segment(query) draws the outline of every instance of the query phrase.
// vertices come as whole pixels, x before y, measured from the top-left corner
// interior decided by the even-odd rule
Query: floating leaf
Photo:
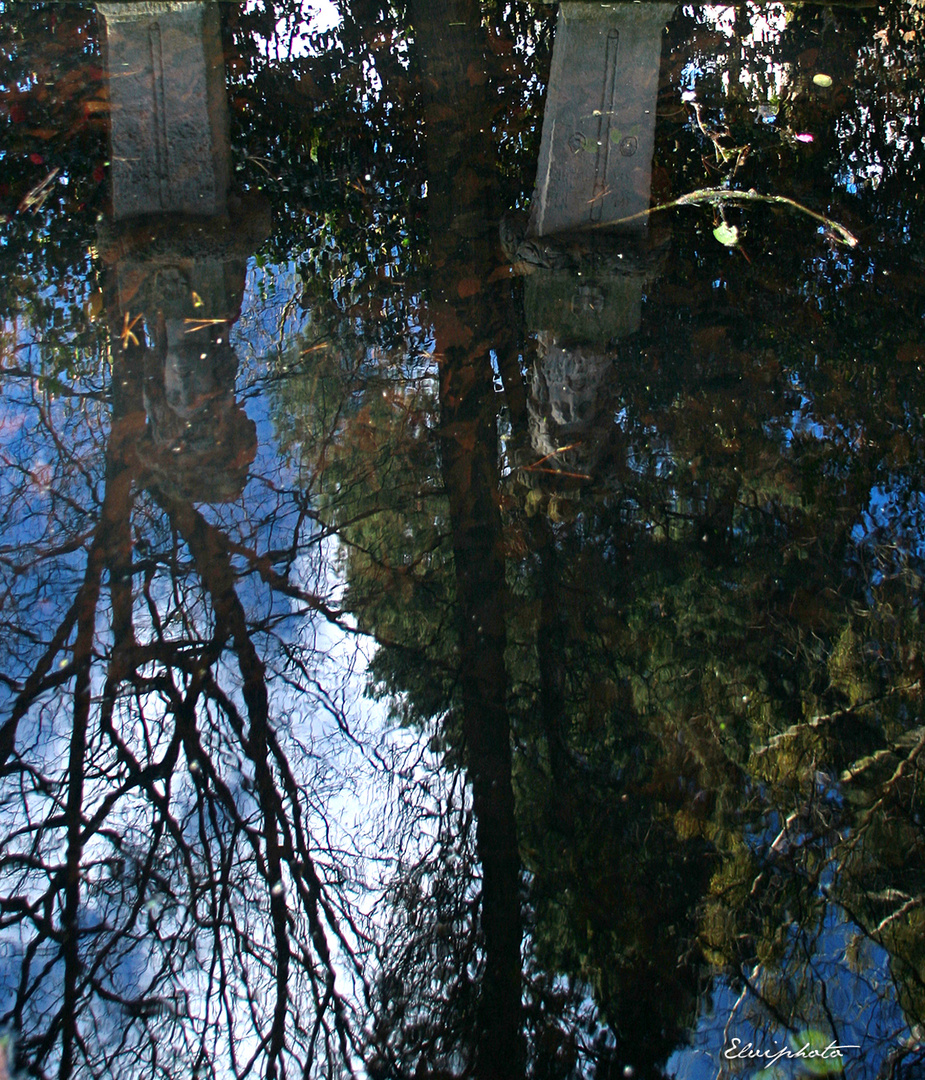
[[[831,1036],[817,1029],[807,1028],[790,1037],[791,1051],[790,1057],[799,1059],[802,1070],[814,1076],[827,1076],[843,1074],[844,1050],[859,1049],[855,1047],[839,1047]]]
[[[103,295],[101,291],[97,291],[92,294],[85,305],[85,311],[87,318],[91,321],[95,320],[100,314],[103,308]]]
[[[731,226],[724,222],[722,222],[713,229],[713,234],[718,241],[725,246],[729,247],[733,247],[737,245],[739,237],[738,227]]]

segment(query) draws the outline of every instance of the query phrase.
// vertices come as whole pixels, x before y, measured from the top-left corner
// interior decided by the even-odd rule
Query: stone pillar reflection
[[[121,361],[119,385],[127,388],[140,379],[147,425],[138,450],[146,470],[144,480],[177,497],[217,503],[239,495],[256,451],[256,428],[233,398],[237,359],[229,340],[229,328],[239,315],[245,284],[247,258],[268,234],[268,212],[261,201],[237,198],[231,190],[229,127],[218,4],[212,0],[140,0],[97,4],[105,28],[104,57],[110,87],[111,213],[100,229],[100,253],[107,268],[107,310],[113,326],[114,373]],[[144,347],[131,372],[126,369],[137,341]]]
[[[614,421],[599,404],[612,367],[610,343],[638,331],[645,285],[656,272],[667,237],[654,235],[648,224],[662,32],[674,9],[672,4],[590,3],[568,0],[560,4],[543,125],[536,184],[524,236],[514,250],[514,263],[527,274],[524,291],[527,326],[538,334],[529,405],[531,453],[573,480],[594,474],[599,449]]]
[[[111,131],[111,168],[113,216],[116,220],[159,212],[213,215],[226,213],[231,170],[223,60],[217,4],[205,2],[126,2],[97,4],[106,26],[106,58],[113,121]]]
[[[611,223],[647,210],[649,205],[662,30],[674,11],[672,4],[586,3],[569,1],[560,4],[544,117],[538,170],[528,235],[548,236],[590,225]],[[644,232],[645,218],[626,226],[626,231]]]

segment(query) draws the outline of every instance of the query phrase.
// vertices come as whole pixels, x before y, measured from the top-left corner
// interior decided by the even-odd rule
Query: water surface
[[[844,1076],[912,1080],[925,1074],[925,849],[922,831],[925,334],[921,7],[712,6],[342,1],[320,11],[303,2],[1,3],[0,141],[0,619],[0,1074],[54,1077],[684,1078]]]

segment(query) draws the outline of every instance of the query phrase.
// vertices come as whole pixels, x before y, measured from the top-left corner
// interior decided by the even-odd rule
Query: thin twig
[[[831,219],[814,211],[786,196],[760,194],[753,189],[746,191],[708,188],[693,191],[667,203],[661,204],[622,218],[593,225],[589,228],[598,229],[622,225],[643,219],[652,214],[680,207],[704,203],[713,204],[758,202],[768,204],[786,205],[814,219],[831,231],[837,240],[849,247],[856,247],[859,241],[848,229]]]

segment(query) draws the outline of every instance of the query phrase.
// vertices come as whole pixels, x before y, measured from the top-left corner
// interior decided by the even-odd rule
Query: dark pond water
[[[364,1077],[377,1080],[803,1077],[912,1080],[925,1076],[925,762],[923,580],[925,573],[925,146],[921,81],[925,20],[920,5],[683,7],[666,4],[358,0],[61,4],[0,0],[0,621],[0,1076],[123,1078]]]

